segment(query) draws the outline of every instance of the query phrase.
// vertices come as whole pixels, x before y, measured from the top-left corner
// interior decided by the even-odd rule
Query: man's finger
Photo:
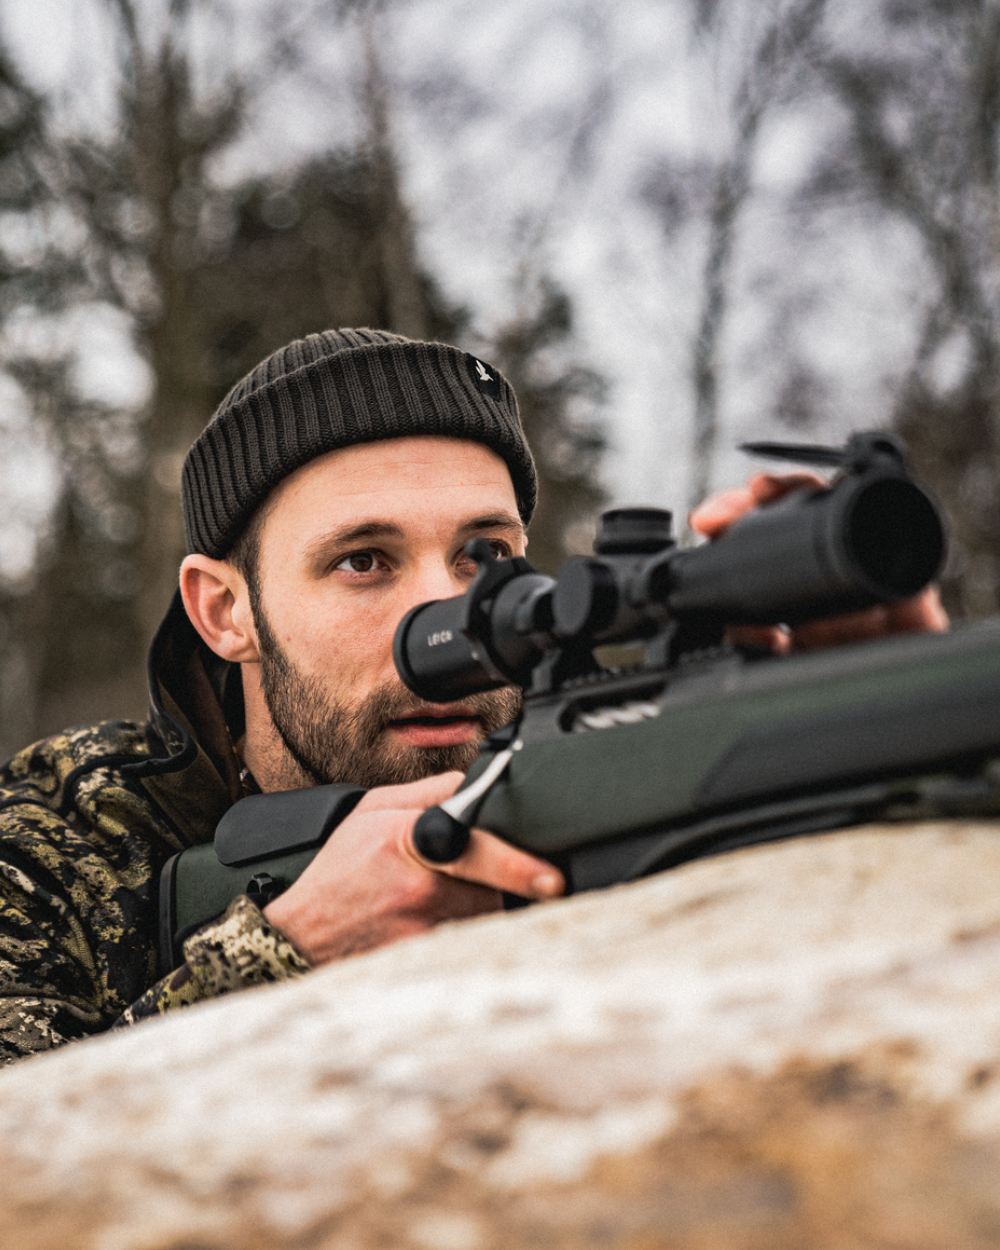
[[[946,632],[950,625],[950,620],[941,600],[938,588],[932,585],[911,599],[888,606],[887,613],[890,625],[894,632]]]
[[[889,632],[887,609],[883,606],[878,606],[867,610],[805,623],[793,629],[792,640],[794,650],[809,650],[843,643],[864,641],[887,636]]]
[[[795,490],[814,489],[826,486],[827,482],[816,473],[806,470],[777,474],[761,472],[753,475],[747,485],[755,504],[760,505],[774,502]]]
[[[794,629],[792,637],[793,649],[812,649],[846,642],[861,641],[908,632],[945,632],[950,624],[936,587],[928,587],[924,592],[907,600],[887,605],[880,605],[864,611],[806,623]]]
[[[689,524],[694,531],[708,538],[716,538],[738,520],[756,507],[776,501],[792,491],[822,487],[826,483],[817,474],[807,471],[780,474],[758,473],[753,475],[745,485],[725,490],[708,498],[696,507],[689,516]]]
[[[565,892],[565,881],[561,873],[550,863],[516,847],[488,831],[476,828],[471,830],[468,848],[460,857],[449,863],[434,863],[425,859],[416,848],[413,841],[414,821],[405,829],[400,846],[401,852],[421,866],[444,875],[524,897],[538,899],[555,897]]]
[[[748,486],[729,489],[712,496],[697,506],[689,515],[689,525],[696,532],[707,538],[713,538],[720,534],[737,519],[755,506],[756,501]]]
[[[550,863],[516,847],[491,832],[477,828],[472,830],[468,851],[452,864],[442,866],[441,871],[451,875],[525,897],[540,899],[555,897],[565,892],[565,881],[561,873]]]
[[[441,803],[455,793],[464,778],[461,772],[454,770],[404,784],[378,787],[368,791],[358,805],[361,810],[368,811],[397,810],[422,810]]]
[[[727,627],[726,638],[733,646],[748,650],[765,652],[775,655],[786,655],[791,649],[791,635],[787,627],[776,625],[743,625]]]

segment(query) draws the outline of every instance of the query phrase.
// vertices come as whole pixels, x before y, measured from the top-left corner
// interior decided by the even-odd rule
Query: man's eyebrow
[[[459,527],[466,532],[471,533],[489,530],[512,530],[524,533],[525,528],[520,518],[510,513],[502,512],[476,518]]]
[[[307,561],[321,560],[333,549],[360,542],[375,541],[390,539],[403,540],[406,536],[404,530],[395,523],[376,519],[370,519],[335,528],[323,534],[307,545],[305,552]],[[459,526],[460,533],[473,534],[487,531],[506,530],[523,534],[525,528],[519,517],[505,512],[498,512],[470,519]]]
[[[307,545],[305,554],[307,559],[319,558],[332,548],[361,541],[379,540],[388,538],[401,539],[405,537],[403,530],[393,523],[379,520],[367,520],[333,529],[320,536]]]

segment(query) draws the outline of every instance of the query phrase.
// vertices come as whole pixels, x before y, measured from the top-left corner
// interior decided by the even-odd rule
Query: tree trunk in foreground
[[[764,1250],[995,1247],[1000,1239],[1000,840],[996,825],[925,825],[905,829],[882,826],[777,844],[696,863],[634,885],[443,929],[278,988],[258,991],[18,1065],[0,1076],[0,1199],[4,1242],[21,1250],[106,1248],[487,1250],[535,1247],[616,1250]]]

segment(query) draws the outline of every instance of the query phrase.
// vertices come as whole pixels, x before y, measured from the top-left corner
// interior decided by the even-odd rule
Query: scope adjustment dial
[[[558,637],[567,639],[593,636],[611,624],[617,612],[619,603],[619,588],[612,571],[603,561],[584,557],[568,559],[560,569],[552,600],[554,631]]]

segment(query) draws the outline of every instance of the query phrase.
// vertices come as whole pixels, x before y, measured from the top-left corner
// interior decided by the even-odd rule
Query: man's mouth
[[[400,741],[415,747],[440,747],[461,745],[477,739],[483,734],[482,722],[474,710],[465,706],[443,705],[439,707],[422,706],[402,717],[390,721],[386,729]]]

